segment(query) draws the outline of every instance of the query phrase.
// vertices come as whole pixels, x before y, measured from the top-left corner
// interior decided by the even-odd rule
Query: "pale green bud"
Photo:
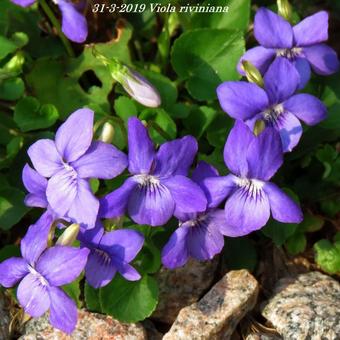
[[[107,122],[105,122],[102,128],[101,133],[99,137],[99,140],[106,143],[111,143],[113,139],[115,131],[114,128],[111,123]]]
[[[265,86],[264,85],[264,82],[261,74],[257,68],[251,63],[249,61],[243,60],[242,63],[242,67],[245,73],[246,77],[248,81],[256,84],[261,87]]]
[[[254,133],[257,137],[265,128],[265,122],[262,120],[257,120],[254,127]]]
[[[292,13],[292,8],[288,0],[277,0],[278,12],[278,14],[288,21],[290,21]]]
[[[64,230],[63,234],[59,237],[56,243],[56,245],[71,246],[77,238],[80,229],[80,225],[75,223],[73,224],[72,224]]]

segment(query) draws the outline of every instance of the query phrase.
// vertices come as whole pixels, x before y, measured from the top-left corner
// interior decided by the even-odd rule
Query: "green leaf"
[[[23,80],[20,78],[9,78],[11,79],[7,79],[0,83],[0,99],[7,100],[11,101],[19,99],[24,94],[25,86]]]
[[[200,160],[206,161],[207,162],[212,165],[219,171],[220,175],[225,175],[228,173],[223,157],[223,149],[217,148],[211,153],[212,154],[207,155],[203,153],[199,153],[198,158]]]
[[[340,103],[337,103],[333,105],[328,109],[327,117],[325,120],[320,123],[320,127],[327,129],[336,130],[340,129],[340,119],[339,115],[340,107]]]
[[[88,310],[95,312],[102,313],[102,309],[100,303],[99,293],[99,289],[96,289],[91,286],[86,282],[85,283],[84,292],[86,305]]]
[[[7,114],[0,112],[0,144],[2,145],[6,145],[10,142],[13,137],[12,130],[16,128],[16,125],[12,117]]]
[[[223,148],[226,142],[227,137],[234,123],[233,119],[230,118],[227,114],[220,112],[215,118],[214,120],[209,127],[207,131],[207,138],[210,144],[215,147],[222,148]]]
[[[335,274],[340,272],[340,242],[338,241],[333,245],[329,240],[323,239],[314,244],[314,249],[316,253],[315,259],[318,265],[326,272],[331,274]]]
[[[140,272],[144,274],[151,274],[156,273],[159,269],[161,265],[161,254],[160,249],[157,248],[152,240],[153,239],[148,238],[145,242],[143,248],[139,253],[138,255],[134,261],[134,263]],[[149,225],[148,228],[150,228]]]
[[[334,237],[334,241],[337,245],[339,241],[340,243],[340,232],[337,232],[335,236]]]
[[[245,238],[227,238],[226,242],[224,254],[224,259],[226,263],[228,269],[232,270],[241,269],[247,269],[252,272],[255,268],[257,263],[257,253],[254,244],[251,239]]]
[[[7,245],[0,249],[0,262],[1,262],[11,257],[20,257],[21,255],[20,249],[18,246],[11,244],[9,245]]]
[[[148,275],[143,276],[139,281],[128,281],[119,275],[117,275],[111,282],[110,284],[100,289],[100,301],[103,311],[104,312],[123,322],[135,322],[143,320],[151,315],[155,309],[158,301],[158,286],[156,280],[152,277]]]
[[[187,118],[190,113],[190,107],[187,105],[183,103],[176,103],[168,110],[171,117],[176,118]]]
[[[262,230],[261,230],[263,234],[272,239],[276,246],[282,246],[288,239],[288,238],[294,234],[298,227],[298,224],[288,223],[282,223],[277,221],[273,219],[272,218]]]
[[[16,136],[8,143],[6,147],[7,155],[8,158],[14,158],[18,153],[22,147],[23,146],[23,142],[24,140],[22,136]]]
[[[159,73],[154,72],[145,70],[138,70],[142,75],[146,77],[159,92],[161,97],[161,107],[165,108],[166,109],[170,107],[176,102],[177,98],[177,89],[173,82],[172,83],[170,79]]]
[[[33,97],[28,96],[21,99],[17,104],[15,108],[14,115],[14,120],[22,131],[25,132],[49,127],[55,124],[59,116],[57,109],[54,105],[48,104],[41,105],[37,99]]]
[[[0,169],[9,167],[11,164],[13,160],[17,155],[23,146],[24,142],[24,138],[21,136],[16,136],[11,139],[10,140],[6,146],[6,153],[4,157],[0,157]]]
[[[118,116],[126,123],[127,123],[128,119],[133,116],[137,116],[138,112],[137,107],[135,103],[132,99],[129,98],[124,96],[121,96],[115,100],[114,104],[114,108],[117,115]]]
[[[237,80],[241,77],[236,70],[236,66],[240,58],[244,52],[244,39],[242,33],[234,30],[212,29],[204,28],[186,32],[181,35],[175,42],[172,49],[171,60],[173,66],[177,74],[184,80],[186,80],[186,86],[189,92],[195,99],[204,100],[216,99],[216,87],[222,82],[228,80]]]
[[[130,63],[130,54],[127,45],[131,36],[131,28],[127,23],[126,26],[121,28],[119,38],[106,43],[100,43],[92,45],[86,45],[83,52],[76,58],[65,59],[43,58],[37,59],[34,63],[31,72],[26,76],[26,80],[30,88],[38,100],[43,104],[53,104],[57,109],[62,119],[66,118],[75,110],[85,106],[92,108],[98,113],[107,114],[110,110],[111,105],[108,100],[114,82],[105,65],[100,61],[95,58],[92,52],[93,47],[108,58],[113,57],[120,59],[127,63]]]
[[[199,107],[194,107],[187,119],[183,121],[183,122],[185,126],[191,134],[192,134],[199,139],[202,136],[214,119],[216,115],[216,110],[206,106],[203,106]]]
[[[139,118],[148,122],[148,129],[151,137],[155,142],[159,144],[163,143],[168,140],[176,138],[177,128],[175,123],[167,112],[162,109],[146,109],[141,112]]]
[[[286,223],[281,223],[273,219],[270,219],[266,226],[262,230],[263,234],[272,239],[276,246],[282,246],[288,238],[294,234],[297,230],[300,224]],[[297,195],[293,191],[288,188],[282,188],[283,191],[289,196],[299,205],[299,199]]]
[[[25,50],[29,53],[31,57],[36,58],[44,56],[56,56],[65,54],[65,49],[57,35],[51,34],[42,34],[42,30],[44,30],[48,27],[42,25],[42,16],[37,3],[25,8],[13,4],[9,4],[9,0],[1,0],[5,7],[0,6],[0,11],[5,10],[7,17],[8,24],[7,31],[10,33],[21,31],[26,33],[29,38],[27,46],[25,46]],[[25,39],[20,37],[15,40],[25,43]],[[1,12],[0,19],[1,19]]]
[[[300,232],[296,233],[293,236],[289,237],[285,244],[286,248],[290,254],[295,255],[296,255],[304,251],[306,247],[307,243],[307,242],[306,238],[304,234]]]
[[[69,284],[62,286],[62,288],[76,303],[79,309],[81,307],[82,303],[80,299],[81,290],[80,289],[80,282],[83,277],[83,275],[80,275],[77,279]]]
[[[338,212],[340,212],[340,197],[335,197],[332,199],[323,200],[320,205],[323,212],[325,212],[328,216],[333,217],[335,217]]]
[[[216,0],[212,3],[211,0],[207,0],[199,4],[202,6],[206,6],[209,4],[216,6],[221,6],[224,12],[204,13],[197,13],[193,14],[191,20],[192,28],[201,28],[205,27],[223,29],[235,29],[246,30],[248,26],[249,22],[250,14],[250,0],[231,0],[227,1],[223,0]],[[224,11],[229,7],[227,12]]]
[[[304,219],[302,223],[300,224],[298,229],[301,231],[306,232],[314,232],[319,230],[323,227],[324,223],[324,220],[320,217],[315,215],[309,214],[311,213],[307,213],[304,215]]]
[[[23,192],[15,188],[5,188],[0,190],[0,229],[6,230],[10,228],[15,224],[19,222],[21,219],[29,210],[23,203],[25,195]]]
[[[0,36],[0,59],[2,59],[8,55],[9,54],[15,51],[17,48],[16,44],[12,41],[6,38],[7,37]]]

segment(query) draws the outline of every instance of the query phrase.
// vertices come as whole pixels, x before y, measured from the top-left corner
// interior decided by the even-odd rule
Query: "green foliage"
[[[306,247],[307,242],[306,238],[304,234],[300,232],[297,232],[287,239],[286,244],[285,243],[286,248],[290,254],[295,255],[304,251]]]
[[[306,213],[303,222],[297,226],[293,234],[287,238],[286,243],[285,241],[285,246],[288,252],[292,255],[296,255],[305,251],[307,244],[307,240],[306,233],[312,233],[318,231],[323,227],[324,223],[324,219],[318,216],[316,216],[310,213]]]
[[[244,40],[242,32],[232,30],[203,28],[189,31],[181,35],[175,42],[172,49],[171,57],[171,61],[174,68],[181,80],[186,82],[186,87],[192,97],[198,100],[211,100],[216,99],[216,88],[222,81],[231,80],[238,80],[241,76],[237,73],[236,66],[238,61],[244,52]]]
[[[51,126],[56,122],[59,116],[58,112],[54,105],[48,104],[40,105],[39,101],[35,98],[29,96],[19,100],[15,108],[14,115],[14,120],[23,132],[40,129],[47,128]]]
[[[262,230],[263,233],[268,237],[272,239],[276,246],[282,246],[289,237],[294,234],[298,226],[297,224],[289,223],[282,223],[272,219],[267,224]]]
[[[5,187],[4,189],[0,189],[0,229],[7,230],[20,221],[22,217],[26,214],[29,209],[23,203],[25,194],[21,191],[12,187]]]
[[[192,28],[202,28],[204,27],[222,29],[233,29],[246,30],[248,26],[249,22],[250,12],[250,0],[232,0],[227,2],[223,0],[216,0],[213,2],[207,0],[199,4],[203,5],[212,4],[215,6],[228,6],[229,8],[227,13],[224,12],[220,13],[197,13],[193,14],[191,20],[191,24]]]
[[[6,245],[6,246],[0,249],[0,262],[1,262],[11,257],[19,257],[20,255],[20,251],[19,247],[11,244],[10,245]]]
[[[80,281],[82,280],[83,276],[84,275],[80,275],[75,281],[66,285],[62,286],[62,288],[76,303],[79,309],[80,308],[81,308],[82,303],[80,298],[81,296]]]
[[[144,275],[140,281],[127,281],[118,274],[108,285],[100,289],[99,295],[100,299],[100,304],[104,312],[121,321],[130,322],[136,322],[144,319],[152,314],[156,307],[158,299],[158,288],[156,280],[152,276]]]
[[[340,273],[340,232],[335,237],[333,245],[329,240],[323,239],[314,244],[314,249],[316,253],[316,260],[317,264],[321,267],[321,269],[328,273],[333,274]]]
[[[100,313],[102,312],[102,308],[100,302],[99,293],[99,289],[96,289],[91,286],[86,282],[85,281],[84,293],[85,297],[86,307],[91,311]]]
[[[268,237],[272,239],[276,246],[282,246],[295,232],[298,228],[298,224],[290,223],[282,223],[277,221],[273,219],[272,218],[262,230],[263,233]],[[288,189],[284,189],[285,192],[294,200],[298,203],[298,198],[296,194],[290,190]]]

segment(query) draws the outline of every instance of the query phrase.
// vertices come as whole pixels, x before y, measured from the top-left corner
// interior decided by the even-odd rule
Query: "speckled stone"
[[[108,316],[88,312],[83,310],[79,310],[77,327],[71,335],[67,335],[61,331],[54,329],[49,323],[47,314],[40,318],[32,319],[26,323],[23,334],[18,340],[100,340],[146,340],[147,338],[146,332],[141,324],[128,324],[122,323]]]
[[[264,334],[252,333],[250,335],[249,333],[245,339],[246,340],[281,340],[282,338],[280,336]]]
[[[7,305],[5,296],[0,292],[0,340],[7,340],[9,337],[9,331],[10,317],[8,309],[6,308],[6,304]]]
[[[152,318],[165,323],[172,324],[176,318],[180,310],[184,307],[190,305],[198,300],[209,288],[212,284],[218,264],[219,257],[217,256],[211,261],[200,262],[192,259],[188,261],[186,265],[175,270],[169,270],[163,267],[158,274],[159,290],[159,302],[156,311],[153,313]]]
[[[200,301],[182,309],[170,330],[163,338],[163,340],[206,340],[229,339],[239,322],[249,310],[255,306],[259,288],[256,280],[247,270],[229,271],[218,283],[216,283],[212,288]]]
[[[278,282],[274,295],[264,307],[262,313],[264,317],[268,320],[285,339],[294,340],[302,340],[306,339],[315,340],[323,339],[331,340],[340,339],[340,287],[339,283],[330,277],[317,272],[312,272],[300,275],[295,279],[283,279]]]

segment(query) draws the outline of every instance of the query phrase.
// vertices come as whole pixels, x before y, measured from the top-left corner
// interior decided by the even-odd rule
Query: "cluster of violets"
[[[283,154],[292,150],[298,143],[302,133],[301,120],[310,126],[318,123],[327,116],[325,106],[314,96],[296,92],[303,88],[310,76],[311,68],[318,74],[330,74],[336,72],[339,66],[335,52],[321,42],[327,40],[328,17],[326,12],[319,12],[293,27],[280,16],[262,7],[256,14],[254,30],[256,38],[261,45],[248,51],[241,59],[249,61],[263,74],[263,86],[243,81],[222,83],[216,90],[221,107],[236,120],[224,147],[224,160],[230,174],[221,177],[217,170],[208,163],[200,161],[189,177],[189,172],[198,150],[198,144],[194,137],[186,136],[163,144],[156,148],[150,137],[146,126],[136,116],[128,120],[128,156],[107,142],[93,141],[94,112],[85,108],[76,111],[58,128],[54,140],[46,139],[38,140],[27,150],[33,167],[27,164],[23,170],[23,182],[29,193],[25,200],[26,205],[46,209],[39,220],[29,228],[21,243],[21,257],[13,257],[0,263],[0,285],[13,288],[18,282],[17,296],[26,313],[37,318],[49,309],[51,325],[70,334],[77,323],[77,309],[75,303],[60,287],[73,281],[84,271],[86,282],[95,288],[103,287],[111,281],[117,272],[127,280],[139,280],[141,276],[131,264],[143,246],[144,238],[138,231],[126,229],[104,230],[103,219],[122,220],[127,216],[137,225],[164,226],[173,216],[179,221],[178,226],[162,250],[162,264],[171,269],[184,265],[190,257],[200,260],[212,259],[224,247],[224,236],[235,237],[246,235],[263,227],[272,215],[275,220],[285,223],[300,223],[303,218],[301,209],[292,199],[270,180],[283,163]],[[125,180],[121,186],[103,197],[97,198],[91,190],[90,179],[112,179],[123,173]],[[77,224],[76,235],[81,246],[75,247],[72,242],[52,242],[54,229]],[[262,132],[254,133],[258,121],[264,122]],[[22,5],[30,5],[33,1],[14,0]],[[62,9],[66,0],[57,2]],[[146,89],[150,92],[150,84],[146,83]]]

